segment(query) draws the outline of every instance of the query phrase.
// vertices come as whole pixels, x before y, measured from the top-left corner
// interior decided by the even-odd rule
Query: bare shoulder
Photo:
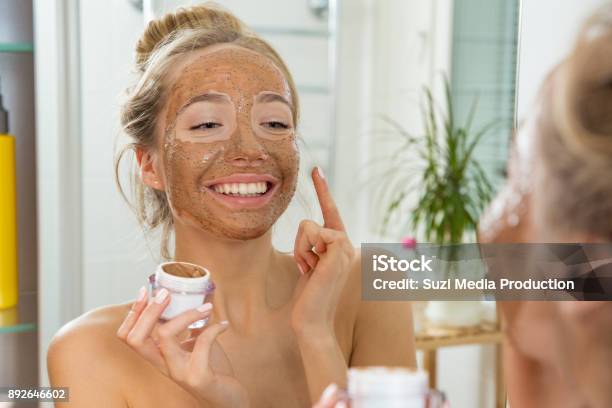
[[[103,307],[92,310],[69,322],[58,331],[50,343],[47,353],[47,363],[50,381],[53,386],[62,387],[69,387],[71,404],[76,402],[90,406],[125,406],[124,399],[122,395],[120,373],[126,372],[123,369],[133,361],[129,348],[118,339],[115,334],[121,322],[129,310],[131,304],[122,304]]]
[[[69,322],[61,328],[58,334],[61,334],[84,328],[91,328],[95,327],[102,328],[107,328],[113,325],[119,325],[131,307],[132,303],[125,303],[123,304],[109,305],[96,308],[89,311]]]
[[[350,268],[349,273],[343,293],[343,302],[345,306],[349,306],[349,310],[356,312],[361,300],[361,249],[356,246],[353,259]]]
[[[336,338],[348,364],[353,352],[355,326],[359,309],[361,298],[361,279],[360,256],[359,249],[356,248],[354,257],[349,268],[349,272],[336,310],[335,324]]]
[[[116,331],[130,309],[131,304],[121,304],[101,307],[87,312],[64,325],[54,336],[50,344],[48,354],[50,358],[76,344],[80,345],[79,350],[89,347],[99,346],[101,344],[108,346],[119,343],[115,335]]]
[[[411,306],[410,302],[384,301],[370,301],[362,299],[362,275],[361,270],[363,258],[371,255],[366,252],[362,253],[361,248],[356,248],[354,259],[344,293],[345,303],[352,312],[353,327],[352,336],[352,350],[350,362],[350,366],[374,365],[405,366],[416,367],[416,360]]]

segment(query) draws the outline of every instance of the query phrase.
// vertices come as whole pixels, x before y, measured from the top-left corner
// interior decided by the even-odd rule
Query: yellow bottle
[[[2,107],[2,98],[0,94],[0,309],[13,307],[17,304],[18,294],[17,245],[16,201],[15,138],[8,134],[8,112]]]

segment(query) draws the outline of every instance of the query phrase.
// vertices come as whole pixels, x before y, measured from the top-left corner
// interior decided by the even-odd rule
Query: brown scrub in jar
[[[171,275],[179,277],[196,278],[204,276],[205,272],[201,268],[185,263],[180,263],[175,263],[166,264],[162,267],[163,271]]]
[[[196,51],[187,61],[176,67],[171,76],[166,105],[161,115],[162,148],[164,183],[175,221],[204,230],[221,237],[244,240],[256,238],[264,234],[286,209],[295,192],[299,165],[299,153],[296,142],[295,125],[290,88],[281,71],[267,58],[250,50],[237,46],[225,44]]]

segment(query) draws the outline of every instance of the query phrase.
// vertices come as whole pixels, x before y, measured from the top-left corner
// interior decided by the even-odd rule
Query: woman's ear
[[[140,170],[140,176],[143,183],[148,186],[155,189],[164,191],[165,187],[162,175],[160,169],[157,168],[155,158],[149,149],[138,147],[136,150],[136,157]]]

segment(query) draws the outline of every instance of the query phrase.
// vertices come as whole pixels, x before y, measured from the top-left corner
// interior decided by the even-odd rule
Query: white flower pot
[[[483,313],[481,302],[477,301],[429,301],[425,310],[425,317],[429,325],[448,327],[466,327],[479,325],[482,321]]]

